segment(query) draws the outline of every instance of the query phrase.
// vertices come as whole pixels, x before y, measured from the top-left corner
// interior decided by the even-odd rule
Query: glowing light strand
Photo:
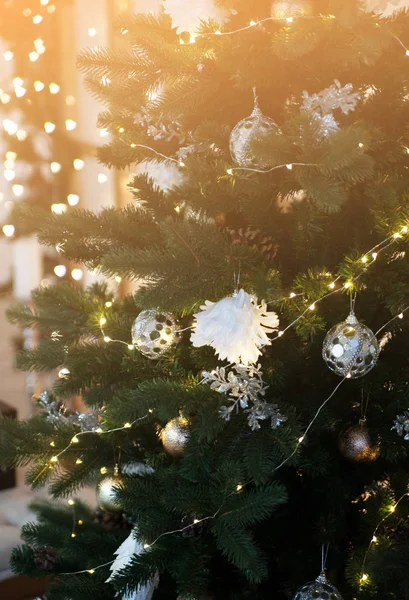
[[[391,508],[388,513],[384,516],[378,524],[373,532],[372,536],[366,551],[364,557],[361,568],[360,577],[360,582],[361,584],[368,580],[368,576],[366,572],[366,565],[369,553],[373,545],[377,543],[377,539],[376,535],[383,523],[393,515],[398,505],[402,502],[404,498],[409,497],[409,492],[405,492]]]

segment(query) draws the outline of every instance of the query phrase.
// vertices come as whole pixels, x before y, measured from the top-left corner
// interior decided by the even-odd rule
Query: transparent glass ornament
[[[141,312],[135,320],[132,329],[132,342],[139,351],[145,356],[153,360],[157,359],[169,350],[172,345],[176,340],[177,335],[176,332],[177,327],[174,317],[169,313],[157,311],[153,309],[149,309]]]
[[[280,129],[270,117],[265,116],[259,108],[256,91],[254,88],[254,109],[250,116],[240,121],[233,129],[230,136],[230,149],[232,160],[241,167],[265,170],[272,167],[271,160],[255,156],[253,149],[253,144],[255,140],[260,140],[272,133],[280,134]]]

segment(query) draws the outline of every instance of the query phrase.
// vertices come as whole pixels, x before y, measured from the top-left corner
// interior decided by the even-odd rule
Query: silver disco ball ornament
[[[261,140],[272,133],[280,133],[279,128],[271,118],[264,115],[258,105],[258,101],[255,89],[254,92],[254,108],[252,114],[248,117],[240,121],[233,129],[230,136],[230,150],[232,158],[240,167],[262,169],[264,170],[272,167],[271,160],[255,156],[253,148],[253,144],[255,140]]]
[[[132,329],[132,342],[139,351],[145,356],[151,359],[157,359],[165,353],[172,345],[176,340],[177,335],[176,332],[177,328],[175,320],[171,314],[150,309],[142,311],[135,320]]]
[[[339,592],[327,579],[323,573],[313,582],[308,583],[300,588],[294,596],[293,600],[344,600]]]
[[[343,377],[358,378],[369,372],[376,364],[379,354],[379,347],[377,339],[371,330],[357,320],[353,312],[351,312],[347,319],[343,322],[333,327],[326,335],[323,346],[322,355],[326,363],[331,370]]]

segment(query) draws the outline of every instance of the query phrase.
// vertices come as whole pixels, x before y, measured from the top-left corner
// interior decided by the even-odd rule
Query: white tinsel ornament
[[[228,20],[231,14],[235,13],[234,9],[229,9],[221,7],[213,0],[191,0],[187,3],[186,0],[164,0],[164,12],[170,16],[172,20],[172,26],[176,28],[178,34],[186,31],[193,34],[200,28],[201,21],[213,20],[220,24],[222,24]]]
[[[301,587],[294,596],[293,600],[343,600],[340,593],[327,579],[324,573],[321,573],[314,582],[309,583]]]
[[[253,148],[253,144],[256,140],[260,140],[273,133],[280,134],[280,130],[274,121],[269,117],[265,116],[259,108],[256,91],[254,88],[254,109],[250,116],[240,121],[233,129],[230,136],[230,150],[232,158],[236,164],[245,168],[268,169],[272,167],[271,159],[264,158],[264,159],[255,156]]]
[[[175,320],[171,314],[151,309],[142,311],[135,320],[132,329],[132,342],[143,355],[154,360],[160,358],[172,345],[176,339],[176,330],[177,328]]]
[[[131,561],[135,555],[141,555],[144,551],[144,545],[139,539],[137,535],[137,528],[134,528],[128,537],[115,552],[116,558],[110,567],[111,573],[110,577],[106,581],[106,583],[112,581],[117,573],[123,570]],[[159,583],[159,576],[157,573],[155,577],[144,585],[139,585],[136,591],[126,594],[123,598],[123,600],[150,600]]]
[[[241,289],[237,294],[223,299],[215,303],[208,301],[201,307],[202,312],[195,314],[196,326],[191,336],[192,344],[196,347],[207,345],[212,347],[221,360],[227,360],[231,363],[240,363],[244,365],[256,363],[261,353],[261,348],[271,343],[267,334],[278,329],[279,321],[275,312],[267,311],[267,307],[264,301],[259,306],[256,298]]]
[[[343,322],[333,327],[327,334],[323,344],[322,356],[329,368],[340,376],[345,377],[358,378],[369,372],[376,364],[379,354],[379,347],[377,339],[370,329],[358,321],[354,313],[352,311],[347,319]]]

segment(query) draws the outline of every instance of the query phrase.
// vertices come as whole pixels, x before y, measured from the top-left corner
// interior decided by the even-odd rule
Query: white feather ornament
[[[191,337],[192,344],[196,347],[207,345],[212,347],[221,360],[227,359],[230,363],[240,363],[244,365],[256,363],[261,353],[261,348],[271,343],[267,334],[278,329],[279,321],[275,312],[269,312],[264,301],[259,306],[256,297],[252,296],[241,289],[237,294],[223,299],[215,303],[205,300],[205,305],[201,306],[202,312],[195,314],[196,325]]]
[[[106,581],[107,583],[111,581],[117,573],[124,569],[131,561],[135,555],[139,555],[144,552],[144,546],[137,536],[137,529],[134,528],[124,542],[120,545],[115,553],[116,558],[110,567],[111,573],[110,577]],[[135,592],[128,593],[123,596],[123,600],[151,600],[153,594],[159,583],[159,576],[157,573],[154,578],[145,584],[139,586]]]

